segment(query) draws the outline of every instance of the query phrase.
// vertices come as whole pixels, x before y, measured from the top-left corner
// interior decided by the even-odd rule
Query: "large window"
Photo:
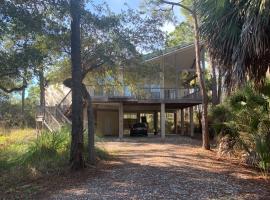
[[[124,119],[137,119],[137,114],[135,113],[128,113],[124,114]]]

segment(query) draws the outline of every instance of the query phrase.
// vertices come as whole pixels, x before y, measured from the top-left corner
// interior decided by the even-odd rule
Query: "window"
[[[137,114],[133,113],[127,113],[129,114],[124,114],[124,119],[137,119]]]

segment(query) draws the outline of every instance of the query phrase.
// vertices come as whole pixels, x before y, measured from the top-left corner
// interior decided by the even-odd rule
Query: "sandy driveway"
[[[114,160],[102,165],[97,175],[76,186],[64,189],[50,196],[51,199],[137,199],[239,199],[270,199],[270,183],[258,178],[258,173],[250,169],[246,169],[239,165],[222,161],[217,158],[214,152],[206,152],[201,150],[198,142],[187,138],[174,138],[167,138],[165,145],[157,139],[152,138],[138,139],[127,139],[123,142],[114,141],[110,140],[98,145],[104,146],[109,151],[116,155]]]

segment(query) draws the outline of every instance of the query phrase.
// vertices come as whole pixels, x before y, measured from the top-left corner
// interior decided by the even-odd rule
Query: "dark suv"
[[[148,136],[148,128],[146,123],[137,123],[133,125],[130,130],[130,136]]]

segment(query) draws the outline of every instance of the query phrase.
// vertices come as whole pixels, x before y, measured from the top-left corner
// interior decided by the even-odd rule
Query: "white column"
[[[193,137],[194,137],[194,129],[193,114],[193,107],[190,107],[189,109],[190,115],[189,113],[190,121],[190,133],[191,131],[190,136]]]
[[[123,120],[124,116],[123,109],[123,105],[121,102],[119,105],[119,138],[121,139],[123,138],[124,130],[124,124],[123,122],[124,118]]]
[[[184,135],[184,120],[185,122],[184,117],[184,109],[181,109],[181,135]]]
[[[163,140],[165,140],[165,103],[161,103],[161,107],[160,120],[161,134],[162,141]]]

